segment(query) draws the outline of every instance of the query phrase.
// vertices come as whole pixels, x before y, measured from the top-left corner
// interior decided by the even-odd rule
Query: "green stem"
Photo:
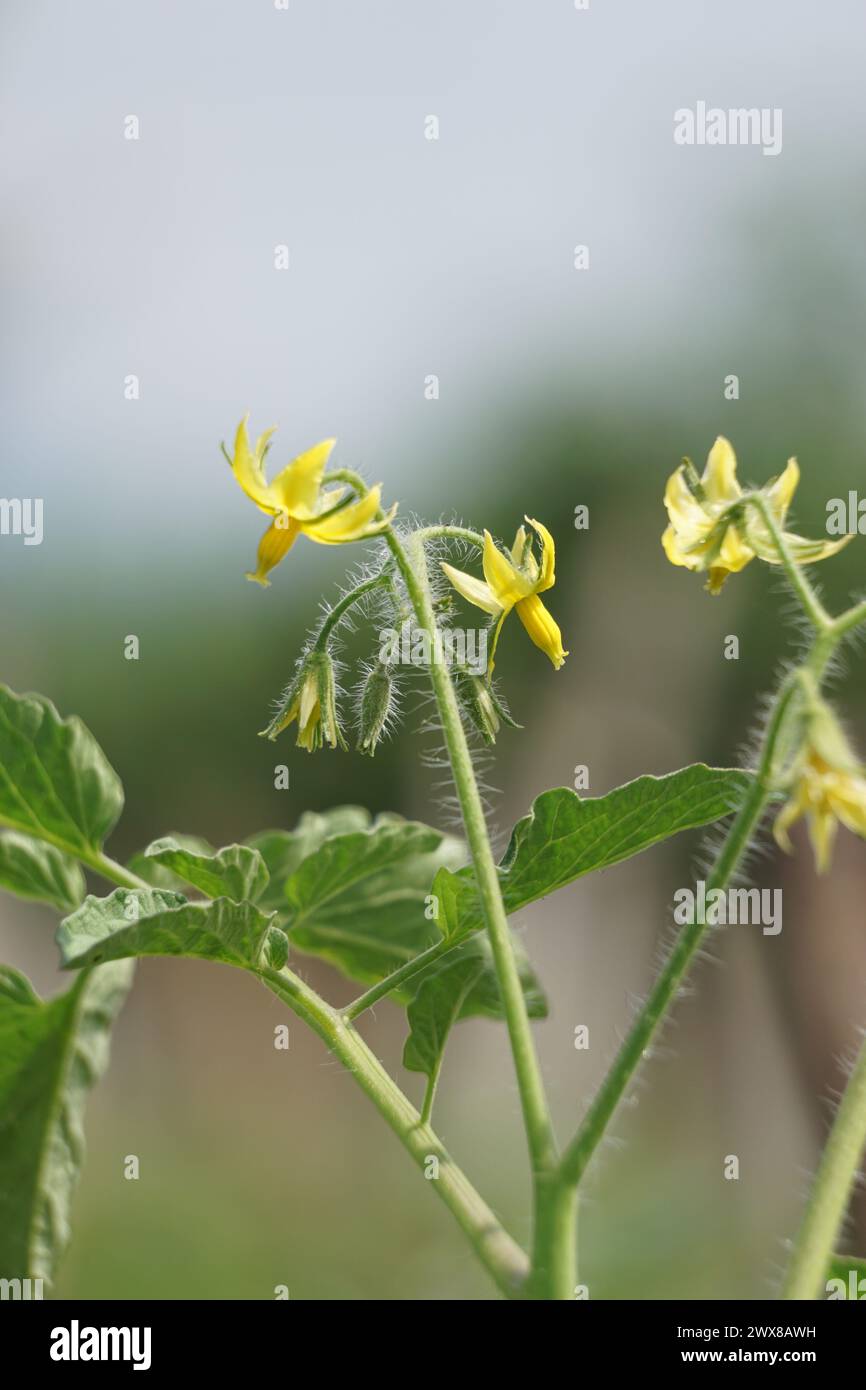
[[[421,1110],[421,1124],[430,1124],[441,1068],[442,1055],[428,1078]]]
[[[512,1239],[448,1153],[432,1127],[412,1105],[359,1034],[342,1017],[286,967],[280,971],[268,969],[259,972],[264,983],[316,1032],[352,1075],[429,1180],[466,1235],[481,1262],[505,1297],[518,1297],[528,1275],[528,1262],[524,1251]]]
[[[390,575],[380,573],[372,578],[361,583],[336,603],[327,614],[322,623],[314,644],[316,650],[324,650],[334,630],[349,609],[366,595],[377,588],[391,586],[393,582]]]
[[[430,637],[433,655],[430,674],[473,863],[482,912],[489,939],[509,1035],[531,1163],[534,1210],[534,1259],[537,1271],[532,1287],[536,1299],[565,1297],[564,1286],[548,1282],[562,1276],[562,1262],[547,1258],[551,1227],[546,1220],[545,1182],[556,1169],[557,1152],[546,1094],[536,1051],[481,799],[453,685],[440,648],[439,635],[430,594],[423,541],[416,534],[410,538],[408,555],[391,527],[384,535],[400,570],[419,625]]]
[[[843,636],[866,620],[866,601],[855,605],[833,621],[833,632],[838,638]]]
[[[411,538],[411,557],[406,556],[397,537],[391,532],[388,539],[406,584],[419,626],[429,634],[433,652],[430,673],[472,857],[485,924],[488,932],[510,1039],[534,1176],[551,1169],[555,1161],[555,1144],[541,1073],[534,1046],[528,1013],[515,957],[481,799],[454,689],[437,641],[438,633],[426,576],[426,560],[422,544]]]
[[[528,1262],[525,1252],[510,1236],[445,1149],[426,1119],[421,1117],[361,1037],[336,1010],[286,967],[280,971],[266,968],[257,973],[262,982],[308,1024],[344,1064],[425,1173],[430,1170],[430,1158],[438,1159],[436,1190],[472,1244],[483,1265],[505,1297],[516,1298],[528,1275]],[[147,889],[150,885],[108,857],[99,853],[86,863],[103,877],[121,886]]]
[[[439,538],[460,540],[475,546],[480,549],[484,549],[485,541],[483,535],[471,529],[455,525],[432,525],[420,529],[414,533],[415,539],[421,543]]]
[[[808,580],[802,567],[796,563],[791,553],[783,532],[765,498],[759,493],[748,494],[744,501],[755,507],[762,519],[778,552],[781,563],[809,619],[818,631],[832,629],[833,619],[824,607]]]
[[[821,1160],[785,1280],[782,1297],[787,1300],[812,1300],[820,1298],[829,1274],[829,1265],[846,1211],[866,1144],[866,1042],[864,1042],[847,1084]]]
[[[577,1230],[578,1206],[573,1186],[562,1180],[557,1173],[543,1175],[539,1181],[536,1199],[533,1247],[530,1274],[523,1292],[523,1298],[530,1300],[565,1301],[574,1299],[578,1277],[577,1268]]]
[[[707,925],[705,920],[698,919],[684,926],[663,969],[619,1050],[577,1133],[563,1156],[561,1167],[562,1179],[573,1186],[578,1185],[610,1122],[645,1055],[662,1020],[670,1007],[705,936]],[[725,888],[736,870],[763,814],[774,785],[777,748],[797,685],[790,676],[781,688],[770,717],[755,777],[723,843],[707,881],[707,891]]]
[[[429,965],[457,947],[443,938],[371,987],[342,1010],[342,1016],[346,1022],[351,1022]]]

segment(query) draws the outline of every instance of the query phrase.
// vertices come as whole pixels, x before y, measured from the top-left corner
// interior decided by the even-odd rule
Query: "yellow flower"
[[[515,609],[532,641],[548,656],[557,670],[562,666],[568,653],[563,650],[560,630],[538,595],[554,585],[555,548],[553,539],[548,530],[538,521],[525,517],[541,541],[542,553],[540,566],[533,553],[531,539],[522,525],[518,530],[509,557],[499,550],[488,531],[484,531],[483,569],[484,582],[443,562],[442,569],[452,584],[463,597],[496,619],[493,644],[488,665],[488,673],[493,669],[496,647],[503,622],[510,611]]]
[[[346,747],[337,718],[333,664],[326,652],[319,652],[311,655],[294,686],[289,688],[282,708],[264,734],[271,740],[296,720],[298,724],[297,746],[314,753],[326,741],[331,748]]]
[[[771,534],[756,508],[742,501],[744,495],[736,478],[736,456],[729,441],[719,435],[711,450],[701,478],[688,459],[669,477],[664,498],[670,522],[661,539],[665,552],[671,563],[697,571],[709,571],[706,589],[717,595],[729,574],[742,570],[755,556],[774,564],[782,563]],[[792,457],[782,474],[759,490],[777,524],[782,527],[799,479],[799,466]],[[849,535],[837,541],[812,541],[786,531],[783,536],[793,560],[798,564],[814,563],[837,552],[851,539]]]
[[[381,485],[374,486],[365,497],[353,502],[344,487],[322,488],[325,467],[336,441],[329,438],[292,460],[269,484],[264,473],[264,461],[274,429],[270,429],[260,436],[251,451],[247,434],[247,414],[238,426],[231,465],[236,480],[261,511],[274,518],[259,545],[256,571],[247,574],[247,578],[265,586],[269,585],[268,573],[282,560],[301,532],[320,544],[337,544],[364,539],[379,533],[388,525],[396,511],[396,504],[384,518],[377,519],[381,501]]]
[[[839,821],[855,833],[866,837],[866,777],[861,773],[830,765],[814,748],[810,748],[801,762],[793,792],[774,823],[774,835],[780,846],[789,853],[793,849],[788,834],[789,827],[803,815],[807,817],[809,833],[819,874],[829,867],[833,843]]]

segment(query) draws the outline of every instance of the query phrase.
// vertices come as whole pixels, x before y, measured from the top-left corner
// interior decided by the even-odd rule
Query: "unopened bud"
[[[390,667],[378,660],[370,669],[362,688],[360,701],[358,751],[372,756],[386,726],[393,707],[394,683]]]

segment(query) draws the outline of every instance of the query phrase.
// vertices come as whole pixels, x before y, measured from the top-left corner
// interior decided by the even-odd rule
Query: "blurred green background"
[[[522,730],[504,733],[489,772],[498,845],[538,793],[588,764],[591,794],[700,759],[729,765],[748,743],[775,670],[798,641],[779,576],[754,564],[714,600],[661,553],[663,483],[684,452],[700,463],[719,431],[734,440],[744,480],[765,481],[795,452],[804,471],[793,520],[805,534],[822,534],[827,500],[863,485],[863,17],[856,4],[705,4],[478,4],[264,7],[101,3],[65,14],[39,1],[4,14],[5,164],[2,495],[45,498],[43,546],[0,537],[0,679],[45,693],[91,726],[126,784],[127,809],[111,848],[120,859],[168,831],[198,832],[219,845],[346,801],[455,826],[418,754],[428,747],[414,711],[374,761],[256,739],[322,597],[330,598],[359,553],[299,543],[266,593],[243,581],[264,522],[237,489],[216,447],[250,407],[254,431],[279,422],[274,461],[337,433],[336,466],[361,467],[407,515],[457,516],[509,538],[525,511],[544,520],[557,538],[557,584],[549,600],[572,655],[558,675],[509,623],[496,666]],[[270,1298],[277,1283],[301,1299],[473,1299],[491,1296],[456,1229],[350,1080],[295,1020],[287,1054],[272,1047],[280,1005],[247,978],[205,963],[145,961],[116,1031],[112,1064],[88,1111],[89,1157],[57,1293],[76,1298]],[[739,927],[717,936],[592,1170],[582,1217],[582,1274],[595,1298],[760,1298],[772,1295],[849,1053],[866,1019],[865,847],[842,832],[832,877],[817,881],[800,833],[796,858],[757,854],[754,881],[784,888],[784,930],[777,938]],[[524,912],[517,923],[552,1001],[537,1037],[561,1133],[571,1131],[602,1075],[669,938],[672,893],[693,876],[701,839],[685,837]],[[524,1236],[528,1172],[504,1029],[478,1020],[456,1030],[437,1102],[437,1129],[514,1233]],[[784,109],[784,150],[675,148],[671,113],[698,100]],[[1,953],[49,993],[59,986],[49,912],[2,899]],[[383,1003],[362,1029],[413,1096],[420,1081],[400,1068],[405,1019]],[[862,541],[819,572],[831,607],[862,589]],[[863,664],[855,654],[838,680],[840,708],[864,748]],[[312,960],[308,979],[334,1001],[351,998],[352,986]],[[859,1198],[846,1243],[866,1249],[866,1204]],[[274,762],[290,766],[290,791],[273,790]],[[140,115],[141,141],[123,141],[123,118]],[[590,270],[572,269],[574,244],[590,245]],[[277,243],[290,245],[290,271],[272,269]],[[723,1180],[725,1155],[740,1156],[740,1181]],[[124,1181],[123,1156],[135,1153],[142,1178]],[[441,117],[440,141],[423,139],[429,112]],[[142,659],[123,660],[124,636],[135,633]],[[140,376],[140,400],[123,399],[127,374]],[[740,661],[722,657],[729,633],[740,636]],[[572,1047],[579,1023],[590,1026],[589,1052]],[[726,374],[739,376],[740,399],[723,399]],[[589,530],[573,528],[576,505],[589,506]],[[440,377],[439,400],[423,395],[428,373]]]

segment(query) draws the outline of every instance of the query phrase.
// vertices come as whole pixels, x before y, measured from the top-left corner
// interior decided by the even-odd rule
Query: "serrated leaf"
[[[52,703],[40,695],[19,696],[0,684],[0,824],[52,844],[58,848],[86,859],[97,853],[119,817],[123,803],[122,785],[93,736],[78,718],[62,719]]]
[[[622,786],[602,797],[582,799],[569,788],[555,788],[538,796],[529,815],[518,822],[498,870],[507,912],[511,913],[590,872],[617,864],[677,833],[715,822],[738,808],[753,776],[740,770],[710,768],[699,763],[662,777],[644,776]],[[439,901],[439,924],[444,936],[458,940],[480,929],[483,921],[471,866],[456,874],[443,870],[438,873],[432,889]]]
[[[208,903],[190,903],[181,895],[157,889],[118,889],[105,899],[89,895],[80,908],[60,925],[57,936],[64,968],[79,968],[109,960],[150,955],[205,958],[253,970],[260,968],[273,919],[248,902],[239,904],[223,897]]]
[[[244,843],[261,854],[270,875],[270,882],[260,901],[261,906],[269,910],[286,911],[285,883],[307,857],[316,851],[327,839],[338,835],[367,830],[372,818],[369,811],[359,806],[348,805],[320,813],[304,812],[293,831],[277,830],[266,830],[249,837]]]
[[[269,873],[261,854],[251,847],[235,844],[216,851],[203,851],[183,844],[173,837],[163,837],[149,845],[142,856],[171,871],[182,883],[192,886],[210,898],[224,896],[236,902],[256,901],[267,886]]]
[[[428,968],[422,975],[414,998],[408,1003],[407,1014],[410,1030],[404,1049],[403,1064],[407,1069],[423,1072],[430,1077],[437,1075],[451,1028],[462,1019],[478,1016],[501,1019],[503,1015],[500,991],[487,935],[478,935],[446,954],[439,963]],[[537,1019],[547,1017],[547,1001],[519,942],[512,940],[529,1016]]]
[[[832,1257],[827,1273],[825,1290],[832,1299],[847,1299],[861,1301],[866,1295],[866,1258],[836,1254]],[[830,1290],[829,1285],[831,1280],[841,1281],[842,1287]]]
[[[436,925],[425,916],[425,900],[438,867],[460,863],[466,856],[461,842],[424,825],[388,815],[366,830],[326,838],[313,853],[307,855],[285,882],[283,900],[290,943],[301,950],[328,960],[350,978],[365,983],[376,982],[438,940]]]
[[[65,913],[70,912],[81,903],[86,891],[84,875],[77,862],[51,845],[13,831],[0,834],[0,887],[23,898],[47,903]]]
[[[68,1240],[71,1202],[83,1156],[83,1117],[87,1095],[107,1062],[110,1029],[129,987],[134,967],[129,961],[82,973],[69,991],[44,1003],[37,997],[25,977],[7,967],[0,967],[0,1279],[52,1279],[59,1257]]]

